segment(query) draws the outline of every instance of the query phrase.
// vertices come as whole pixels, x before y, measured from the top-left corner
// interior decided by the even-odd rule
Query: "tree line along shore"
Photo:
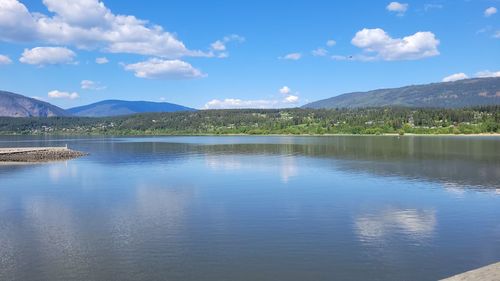
[[[268,134],[307,135],[352,134],[500,134],[500,105],[488,106],[456,109],[395,107],[385,108],[329,109],[250,109],[228,110],[203,110],[187,112],[159,113],[149,113],[124,116],[99,118],[85,117],[14,118],[10,117],[0,117],[0,134],[5,135],[169,135],[206,135],[243,134],[264,135]]]

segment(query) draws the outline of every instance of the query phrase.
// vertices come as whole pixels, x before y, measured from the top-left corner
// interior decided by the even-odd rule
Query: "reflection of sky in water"
[[[339,136],[341,137],[182,137],[118,138],[57,139],[45,138],[35,141],[24,140],[21,145],[57,145],[62,142],[69,143],[71,147],[92,153],[84,161],[91,161],[107,165],[126,164],[130,165],[154,163],[160,162],[165,164],[186,161],[192,157],[205,157],[212,168],[237,169],[242,155],[304,156],[325,160],[327,165],[337,170],[342,170],[352,173],[366,172],[380,176],[395,176],[415,180],[425,180],[445,183],[460,188],[498,188],[500,175],[500,138],[496,137],[473,138],[467,137],[359,137]],[[8,143],[8,139],[23,139],[20,137],[3,137],[0,145],[5,146],[19,145],[19,143]],[[287,178],[286,173],[293,173],[295,165],[283,166],[283,179]],[[23,169],[23,167],[0,167],[0,173]],[[284,158],[293,162],[295,157]],[[219,162],[221,155],[228,156]]]
[[[210,155],[206,155],[205,158],[206,163],[209,168],[216,170],[234,170],[241,169],[244,160],[241,160],[240,157],[232,156],[224,156]]]
[[[265,170],[270,170],[276,168],[276,165],[269,165],[270,163],[269,159],[256,158],[242,155],[206,155],[204,157],[207,167],[216,171],[250,169],[254,171]],[[283,157],[274,157],[275,159],[279,158],[277,165],[279,168],[279,174],[283,183],[287,183],[291,177],[296,176],[299,168],[296,157],[288,156]]]
[[[349,142],[287,137],[283,139],[271,138],[273,144],[266,144],[266,138],[238,138],[239,145],[202,145],[208,140],[193,138],[169,138],[177,141],[187,139],[190,143],[145,143],[148,137],[111,143],[94,140],[74,143],[75,147],[91,152],[90,156],[70,161],[32,165],[0,166],[0,280],[135,280],[139,279],[206,280],[272,280],[326,280],[409,280],[416,276],[428,276],[432,280],[500,259],[500,231],[498,187],[490,184],[498,171],[498,160],[490,155],[456,163],[469,155],[456,154],[421,156],[418,141],[410,151],[394,149],[392,139],[385,149],[373,144],[356,144],[361,147],[357,151]],[[475,169],[480,172],[477,177],[460,178],[459,173]],[[470,152],[482,149],[475,144],[464,143]],[[215,143],[218,138],[209,138],[208,143]],[[487,147],[497,147],[488,141]]]
[[[388,239],[392,236],[397,235],[402,235],[410,239],[420,240],[431,237],[437,224],[435,210],[419,210],[411,209],[403,210],[390,208],[377,212],[372,212],[358,216],[355,220],[355,225],[356,231],[360,240],[367,243],[374,243],[378,244],[380,240]]]

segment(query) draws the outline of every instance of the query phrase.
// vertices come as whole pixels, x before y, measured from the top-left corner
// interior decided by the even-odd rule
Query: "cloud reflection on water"
[[[215,171],[233,171],[245,169],[253,172],[260,171],[273,172],[277,169],[276,174],[279,174],[281,182],[287,184],[292,177],[298,176],[299,167],[297,163],[297,157],[293,156],[267,157],[254,157],[246,155],[237,155],[233,154],[229,155],[223,154],[207,154],[203,156],[206,166]]]
[[[419,240],[431,237],[434,233],[437,224],[436,211],[429,209],[405,209],[389,208],[384,210],[372,213],[363,214],[355,218],[354,225],[355,231],[358,237],[361,242],[378,244],[384,240],[389,240],[395,236],[404,236],[405,238]]]

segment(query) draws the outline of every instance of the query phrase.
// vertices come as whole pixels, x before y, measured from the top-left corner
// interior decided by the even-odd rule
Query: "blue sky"
[[[197,108],[292,107],[347,92],[460,79],[500,75],[500,0],[444,1],[302,1],[204,1],[36,0],[0,0],[0,89],[38,98],[66,108],[106,99],[167,101]]]

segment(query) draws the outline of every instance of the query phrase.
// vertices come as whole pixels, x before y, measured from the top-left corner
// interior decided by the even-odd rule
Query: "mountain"
[[[373,90],[366,92],[358,92],[348,93],[304,105],[303,108],[345,108],[368,107],[402,106],[409,107],[433,107],[456,108],[483,105],[496,105],[500,104],[500,77],[496,78],[482,78],[468,79],[451,82],[445,82],[422,85],[415,85],[398,88]]]
[[[105,100],[99,102],[83,106],[67,109],[68,112],[76,116],[96,117],[115,116],[132,114],[136,113],[153,112],[166,112],[189,111],[195,111],[195,109],[190,108],[175,104],[163,102],[132,101],[114,100]]]
[[[45,117],[62,116],[66,116],[70,115],[64,110],[58,107],[48,103],[35,99],[27,97],[17,94],[9,92],[4,91],[0,91],[0,116],[13,117]]]

